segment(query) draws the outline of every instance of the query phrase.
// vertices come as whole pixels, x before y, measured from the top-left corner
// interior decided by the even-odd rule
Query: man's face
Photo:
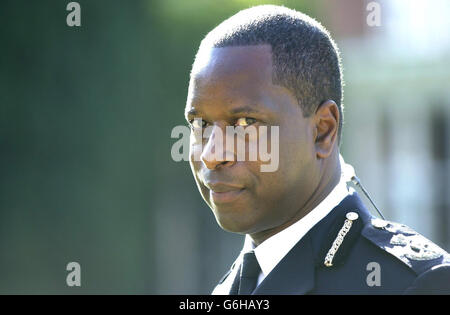
[[[211,154],[211,142],[213,137],[198,139],[191,133],[190,148],[190,164],[197,184],[203,198],[212,210],[220,226],[227,231],[245,234],[263,233],[277,228],[292,219],[307,202],[317,186],[319,178],[314,147],[313,123],[312,119],[303,117],[302,110],[295,97],[286,88],[272,84],[272,64],[271,47],[267,45],[215,48],[205,51],[197,62],[192,74],[186,108],[186,119],[191,122],[195,118],[202,118],[204,126],[210,126],[213,133],[222,131],[225,140],[226,126],[269,126],[279,126],[279,166],[275,172],[261,172],[261,165],[265,163],[259,158],[255,161],[231,159],[207,159]],[[270,131],[268,137],[268,148],[272,147]],[[202,156],[198,161],[193,157]]]

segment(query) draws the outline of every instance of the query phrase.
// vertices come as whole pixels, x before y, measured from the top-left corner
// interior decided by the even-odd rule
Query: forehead
[[[187,104],[187,108],[194,105],[199,106],[204,103],[210,104],[215,101],[237,102],[242,99],[245,102],[258,102],[260,98],[264,97],[265,92],[272,87],[272,57],[270,45],[259,45],[257,46],[242,46],[218,48],[205,49],[198,55],[193,68],[190,84]]]
[[[203,77],[214,78],[233,76],[241,76],[245,74],[249,76],[253,75],[260,76],[271,76],[272,60],[271,45],[255,45],[253,46],[238,46],[215,48],[205,48],[200,51],[195,61],[193,69],[193,78],[198,79]]]

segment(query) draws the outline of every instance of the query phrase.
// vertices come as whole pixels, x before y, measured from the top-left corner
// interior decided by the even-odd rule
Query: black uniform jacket
[[[356,192],[348,196],[302,238],[267,276],[252,293],[256,295],[273,294],[450,294],[450,255],[442,249],[405,225],[375,218],[369,213]],[[230,272],[230,270],[218,284],[220,286]]]

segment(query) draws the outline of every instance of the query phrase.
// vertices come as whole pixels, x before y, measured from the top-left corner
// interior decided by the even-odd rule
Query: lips
[[[232,202],[239,198],[246,188],[233,184],[217,182],[213,183],[208,181],[205,186],[210,189],[210,197],[214,203],[227,203]]]

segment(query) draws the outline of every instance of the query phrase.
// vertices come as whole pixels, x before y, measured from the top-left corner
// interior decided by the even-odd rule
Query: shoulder
[[[415,278],[410,287],[406,289],[405,293],[410,294],[419,293],[450,294],[450,255],[444,250],[434,243],[404,224],[373,218],[364,225],[361,235],[381,251],[386,253],[388,256],[401,262],[411,270],[415,274]]]

